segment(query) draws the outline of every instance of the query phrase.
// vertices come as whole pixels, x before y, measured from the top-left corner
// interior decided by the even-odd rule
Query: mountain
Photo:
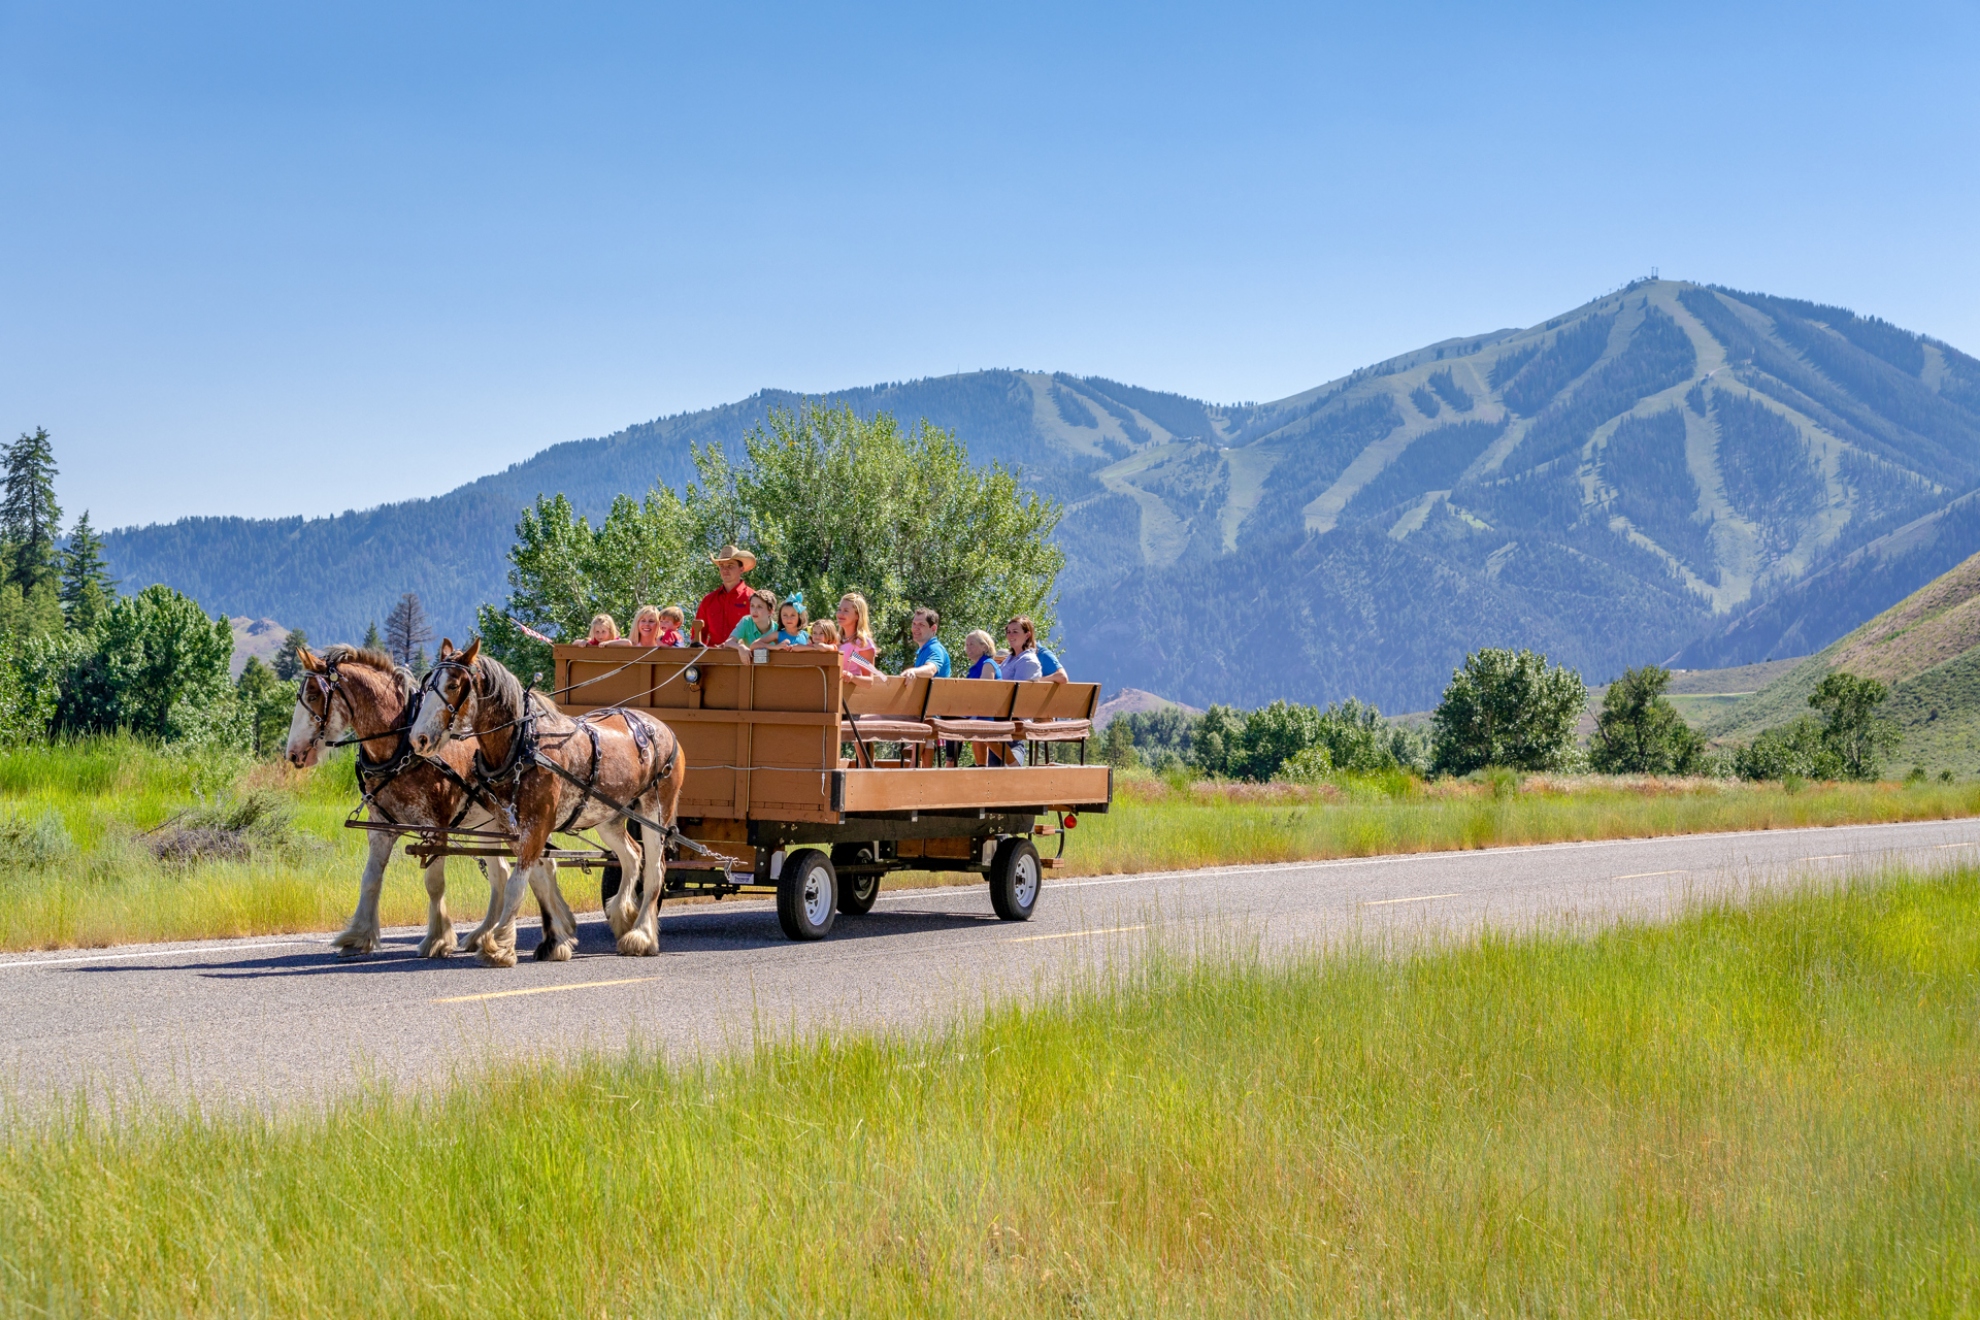
[[[614,494],[687,479],[692,444],[734,445],[773,408],[833,403],[954,428],[976,457],[1020,465],[1028,484],[1065,502],[1061,623],[1064,654],[1076,672],[1202,704],[1358,696],[1398,710],[1430,706],[1466,650],[1493,643],[1535,646],[1601,681],[1631,665],[1682,655],[1701,668],[1818,649],[1980,545],[1980,505],[1960,498],[1980,485],[1980,363],[1949,346],[1839,308],[1676,281],[1638,281],[1537,326],[1442,341],[1274,403],[1220,406],[1098,378],[994,370],[813,396],[766,391],[734,405],[647,422],[604,438],[562,444],[444,496],[315,520],[197,519],[110,534],[105,553],[128,586],[166,580],[219,610],[290,619],[322,638],[357,635],[405,589],[418,590],[438,622],[458,634],[480,601],[499,599],[514,518],[536,493],[562,491],[584,512],[601,514]]]
[[[1968,774],[1980,769],[1980,554],[1975,554],[1719,714],[1708,723],[1706,732],[1728,742],[1744,742],[1761,730],[1810,713],[1806,699],[1825,676],[1839,670],[1884,681],[1893,691],[1886,709],[1904,731],[1905,739],[1893,763]]]

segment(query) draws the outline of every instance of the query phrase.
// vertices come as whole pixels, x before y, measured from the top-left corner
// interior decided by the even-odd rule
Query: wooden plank
[[[648,710],[665,723],[696,723],[719,724],[747,723],[761,725],[812,726],[833,727],[838,724],[838,717],[830,712],[806,710],[757,710],[741,711],[677,708],[659,708],[635,707]],[[575,716],[601,707],[593,706],[565,705],[558,708],[565,714]]]
[[[998,809],[1042,805],[1083,806],[1109,801],[1109,768],[1105,766],[1051,766],[1011,768],[844,770],[843,808],[847,813],[880,811]]]

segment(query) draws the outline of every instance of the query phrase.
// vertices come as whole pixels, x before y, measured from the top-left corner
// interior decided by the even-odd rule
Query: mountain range
[[[692,444],[735,445],[774,408],[837,404],[954,429],[976,458],[1018,465],[1027,484],[1064,502],[1061,645],[1074,672],[1196,704],[1358,696],[1394,710],[1430,706],[1464,653],[1483,645],[1531,645],[1599,680],[1646,661],[1713,668],[1817,651],[1980,548],[1980,362],[1946,344],[1837,307],[1677,281],[1637,281],[1539,325],[1441,341],[1273,403],[1218,405],[1104,379],[1042,372],[986,371],[816,395],[767,390],[738,403],[635,425],[605,438],[564,443],[445,495],[321,519],[201,518],[110,533],[105,553],[127,589],[162,580],[227,613],[275,617],[321,638],[357,636],[409,588],[448,631],[464,633],[477,603],[500,599],[515,517],[537,493],[564,492],[583,513],[601,514],[614,495],[690,479]]]

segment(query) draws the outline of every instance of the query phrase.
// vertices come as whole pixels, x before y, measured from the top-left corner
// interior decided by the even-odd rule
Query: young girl
[[[609,614],[601,613],[594,616],[590,624],[588,637],[581,645],[594,646],[621,644],[622,640],[615,622]]]
[[[858,683],[869,683],[881,672],[857,652],[855,644],[841,641],[840,629],[831,621],[820,620],[811,624],[809,628],[810,644],[815,647],[835,649],[841,653],[843,671],[849,680]]]
[[[793,593],[779,606],[778,617],[779,624],[775,639],[778,644],[788,646],[809,646],[811,640],[807,631],[807,618],[804,607],[804,599],[802,591]]]
[[[687,645],[684,635],[685,623],[685,613],[679,606],[668,606],[659,611],[660,628],[655,645],[666,647],[682,647]]]
[[[729,643],[743,650],[752,650],[760,643],[766,646],[774,642],[779,601],[775,594],[767,589],[757,589],[751,594],[750,617],[737,624]]]
[[[862,594],[851,592],[843,596],[837,607],[836,615],[842,653],[860,660],[867,671],[878,672],[872,668],[878,651],[871,633],[869,606]]]

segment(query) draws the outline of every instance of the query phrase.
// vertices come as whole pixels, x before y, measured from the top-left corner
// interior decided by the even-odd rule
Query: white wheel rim
[[[1014,895],[1020,907],[1030,907],[1035,901],[1039,886],[1039,868],[1037,859],[1027,852],[1017,857],[1014,879]]]
[[[813,926],[821,926],[828,918],[831,906],[829,889],[825,882],[824,868],[817,866],[808,867],[803,878],[801,901],[808,923]]]

